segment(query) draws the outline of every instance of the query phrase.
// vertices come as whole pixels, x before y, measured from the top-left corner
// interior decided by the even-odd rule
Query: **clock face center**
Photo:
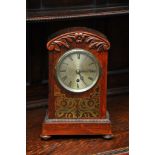
[[[75,48],[75,49],[70,50],[63,54],[58,61],[56,67],[56,76],[58,80],[58,81],[62,87],[71,92],[78,93],[86,91],[90,89],[95,85],[99,78],[100,68],[98,61],[94,55],[87,51],[82,49]]]
[[[81,80],[77,79],[76,82],[79,82]]]

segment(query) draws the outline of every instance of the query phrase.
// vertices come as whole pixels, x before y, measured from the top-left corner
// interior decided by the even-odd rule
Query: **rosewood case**
[[[49,86],[48,105],[48,109],[44,121],[42,125],[42,130],[41,137],[44,139],[50,138],[53,135],[102,135],[106,138],[111,138],[112,134],[111,127],[111,122],[109,118],[109,114],[107,110],[106,102],[107,92],[107,75],[108,55],[108,51],[110,47],[110,43],[104,35],[94,30],[82,27],[75,27],[62,30],[55,34],[50,37],[47,43],[47,48],[49,52]],[[81,93],[72,93],[62,88],[59,84],[56,77],[56,72],[55,67],[60,57],[66,52],[75,48],[80,48],[85,50],[93,54],[97,59],[100,65],[101,69],[101,75],[95,86],[89,90],[85,92]]]

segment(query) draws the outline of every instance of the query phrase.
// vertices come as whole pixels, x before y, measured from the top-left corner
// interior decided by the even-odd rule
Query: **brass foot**
[[[40,135],[40,138],[44,140],[48,140],[53,136],[47,135]]]
[[[109,140],[113,138],[113,135],[111,134],[107,134],[109,135],[103,135],[103,138],[107,140]]]

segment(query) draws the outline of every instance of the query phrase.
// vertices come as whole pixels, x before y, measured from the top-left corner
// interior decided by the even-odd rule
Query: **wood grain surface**
[[[46,141],[41,140],[39,136],[41,132],[41,125],[45,115],[46,111],[46,107],[42,108],[28,110],[27,113],[27,155],[96,155],[102,155],[125,154],[123,155],[128,154],[127,148],[129,143],[128,136],[128,95],[119,95],[115,96],[111,96],[108,100],[108,109],[111,117],[113,134],[114,134],[114,138],[111,140],[105,140],[100,136],[53,136],[50,140]]]

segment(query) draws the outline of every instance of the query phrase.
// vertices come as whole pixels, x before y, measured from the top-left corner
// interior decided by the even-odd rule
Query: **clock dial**
[[[63,55],[60,58],[56,66],[56,75],[59,82],[62,87],[72,92],[83,92],[88,90],[92,88],[96,83],[99,78],[100,68],[99,64],[97,60],[94,55],[87,51],[82,49],[79,49],[75,48],[77,49],[73,49],[67,52]]]

